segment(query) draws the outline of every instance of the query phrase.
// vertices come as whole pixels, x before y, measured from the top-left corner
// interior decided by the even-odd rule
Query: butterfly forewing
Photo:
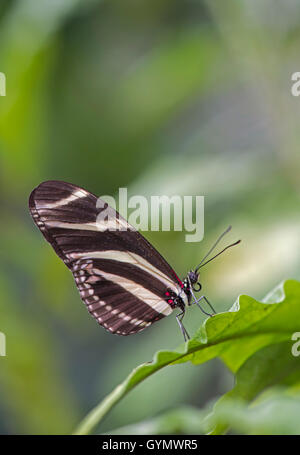
[[[72,184],[58,181],[49,181],[41,184],[31,194],[29,204],[32,217],[46,239],[73,273],[79,292],[89,311],[101,325],[111,332],[123,335],[128,335],[139,331],[172,312],[172,306],[167,302],[166,292],[183,293],[181,281],[166,261],[144,237],[112,208],[106,206],[94,195]],[[99,217],[105,209],[107,217]]]

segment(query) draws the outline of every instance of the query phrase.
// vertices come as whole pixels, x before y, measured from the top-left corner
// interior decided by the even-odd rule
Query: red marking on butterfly
[[[178,282],[182,289],[183,287],[184,289],[184,284],[183,283],[174,271],[173,271],[176,278]]]

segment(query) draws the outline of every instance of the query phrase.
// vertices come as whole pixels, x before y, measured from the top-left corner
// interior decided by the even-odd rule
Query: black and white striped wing
[[[94,195],[74,185],[59,181],[48,181],[39,185],[30,195],[29,206],[32,217],[46,239],[72,272],[82,299],[93,317],[110,332],[122,335],[128,335],[142,330],[154,322],[171,313],[173,309],[168,296],[181,294],[183,299],[187,299],[181,282],[171,267],[150,243],[133,227],[112,208],[99,203],[99,199]],[[100,217],[102,210],[106,210],[106,218]],[[123,229],[111,230],[113,224]]]

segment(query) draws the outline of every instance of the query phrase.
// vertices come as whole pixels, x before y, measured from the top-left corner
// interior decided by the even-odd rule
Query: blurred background
[[[300,266],[299,230],[300,158],[300,99],[291,95],[291,74],[300,70],[300,4],[295,0],[282,2],[234,0],[223,1],[177,0],[2,0],[0,6],[0,71],[6,74],[6,97],[0,97],[0,200],[1,207],[0,240],[0,330],[7,335],[7,357],[0,357],[0,433],[70,433],[83,417],[137,365],[150,360],[157,349],[176,348],[182,341],[175,317],[166,318],[140,334],[123,338],[109,334],[90,317],[79,297],[71,275],[35,227],[28,212],[28,198],[31,190],[43,180],[60,179],[74,183],[100,195],[117,195],[119,187],[127,187],[130,195],[205,195],[205,237],[201,243],[185,243],[185,232],[148,232],[144,235],[154,244],[181,276],[198,263],[213,241],[230,224],[234,225],[227,242],[242,238],[242,244],[203,268],[201,279],[205,293],[218,311],[226,311],[243,292],[259,299],[284,278],[299,278]],[[181,405],[193,405],[201,408],[233,386],[233,378],[220,361],[214,360],[206,365],[192,366],[187,364],[169,367],[144,382],[115,408],[102,424],[100,431],[107,431],[152,417]],[[191,308],[184,322],[191,334],[198,328],[204,317],[197,308]]]

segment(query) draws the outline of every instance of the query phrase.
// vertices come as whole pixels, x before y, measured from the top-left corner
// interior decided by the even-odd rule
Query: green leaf
[[[300,364],[298,357],[294,357],[291,352],[292,341],[286,341],[280,343],[267,346],[261,349],[251,356],[240,368],[236,374],[236,384],[233,389],[221,397],[215,405],[213,413],[207,419],[207,424],[211,434],[223,434],[228,428],[230,421],[226,422],[224,418],[218,419],[219,415],[223,416],[223,410],[227,408],[227,402],[230,408],[235,400],[238,406],[241,399],[244,403],[248,403],[254,399],[257,395],[267,388],[275,385],[279,385],[285,382],[285,380],[294,376],[297,382],[300,378],[293,374],[299,370]]]
[[[285,434],[300,434],[300,422],[299,418],[300,410],[300,394],[294,395],[289,395],[283,390],[276,388],[270,390],[268,394],[261,399],[256,404],[249,407],[247,401],[241,399],[237,400],[229,399],[219,404],[218,408],[214,415],[214,420],[217,425],[226,427],[229,426],[235,432],[246,434],[280,435]]]
[[[108,412],[114,406],[138,384],[157,371],[168,365],[190,361],[195,364],[200,364],[218,356],[223,359],[229,368],[234,372],[239,371],[239,382],[235,394],[239,395],[243,393],[247,399],[251,399],[265,387],[283,378],[280,374],[280,365],[275,368],[274,361],[274,356],[281,355],[287,363],[291,362],[294,366],[295,359],[290,352],[292,342],[290,341],[293,333],[299,330],[298,322],[300,318],[300,282],[289,280],[282,284],[263,302],[259,302],[252,298],[242,295],[228,312],[219,314],[206,320],[192,339],[174,351],[157,351],[152,362],[140,365],[97,406],[91,411],[75,431],[76,434],[86,434],[91,432]],[[260,357],[258,365],[255,359],[250,359],[256,351]],[[250,365],[244,362],[249,358]],[[269,375],[273,372],[271,382]],[[290,374],[293,367],[288,370]],[[244,369],[240,368],[245,364]]]

